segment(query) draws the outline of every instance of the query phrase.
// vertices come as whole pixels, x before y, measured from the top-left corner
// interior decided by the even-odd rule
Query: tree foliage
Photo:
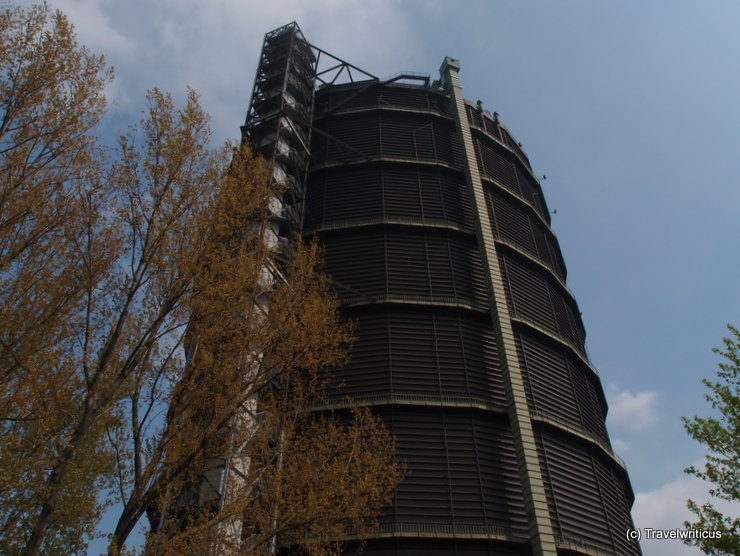
[[[321,400],[326,368],[344,362],[351,337],[339,321],[336,302],[325,279],[315,272],[321,255],[315,244],[269,242],[273,192],[265,165],[244,146],[211,148],[208,118],[193,90],[179,108],[168,94],[153,89],[141,122],[120,139],[114,153],[97,146],[93,130],[105,111],[103,88],[112,75],[101,58],[78,46],[70,22],[45,4],[27,9],[4,7],[0,17],[0,378],[0,552],[25,554],[81,552],[94,531],[103,509],[115,502],[122,507],[109,551],[116,554],[145,512],[158,518],[146,546],[147,553],[182,553],[217,544],[224,553],[257,553],[281,543],[309,546],[317,553],[333,550],[347,522],[360,532],[389,499],[401,472],[393,457],[393,439],[376,418],[361,410],[335,416],[310,410]],[[228,492],[213,488],[212,477],[229,471]]]
[[[711,483],[709,494],[713,498],[737,504],[740,500],[740,330],[728,324],[731,336],[724,339],[724,349],[715,348],[714,351],[725,359],[720,363],[716,381],[701,380],[710,392],[705,397],[717,413],[717,417],[703,417],[683,418],[685,428],[690,436],[708,448],[704,469],[689,467],[686,472]],[[740,516],[726,515],[716,509],[712,501],[701,504],[689,499],[688,507],[699,519],[693,523],[686,522],[686,527],[721,532],[721,538],[698,539],[685,542],[699,546],[706,554],[733,555],[740,553]]]
[[[90,533],[101,508],[90,485],[98,484],[107,461],[107,451],[98,448],[96,436],[106,425],[104,418],[89,426],[92,433],[80,439],[76,454],[67,453],[67,438],[74,434],[75,422],[69,417],[77,411],[82,377],[74,371],[80,352],[73,342],[76,332],[72,316],[79,311],[83,293],[84,272],[79,263],[83,224],[99,194],[97,183],[101,172],[91,131],[102,116],[105,104],[102,88],[111,76],[102,59],[77,46],[73,29],[65,17],[43,5],[26,10],[5,6],[0,13],[0,381],[3,385],[0,397],[0,552],[15,553],[23,546],[30,517],[42,509],[52,495],[58,502],[53,527],[46,536],[45,545],[51,551],[71,551],[81,546],[81,533]],[[66,487],[51,494],[54,465],[61,459],[76,460]]]

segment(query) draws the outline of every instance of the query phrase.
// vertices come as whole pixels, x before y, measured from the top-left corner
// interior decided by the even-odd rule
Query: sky
[[[297,0],[158,0],[48,0],[71,18],[82,44],[106,56],[117,77],[107,90],[110,108],[100,136],[118,136],[140,117],[147,89],[158,86],[182,101],[187,86],[195,88],[212,117],[214,144],[237,139],[246,114],[263,34],[295,19],[310,42],[382,78],[404,70],[429,73],[434,79],[446,54],[461,60],[463,93],[499,115],[528,154],[537,175],[547,174],[543,187],[568,270],[568,284],[578,300],[588,335],[588,353],[601,376],[610,406],[608,426],[615,449],[626,461],[636,496],[633,514],[637,527],[673,529],[691,516],[684,506],[687,498],[706,500],[707,486],[683,473],[684,467],[701,462],[705,450],[685,434],[680,417],[710,414],[700,379],[715,374],[719,358],[710,349],[721,344],[726,323],[740,324],[740,98],[740,1],[548,0],[505,1]],[[642,541],[645,556],[691,555],[701,553],[674,540]]]

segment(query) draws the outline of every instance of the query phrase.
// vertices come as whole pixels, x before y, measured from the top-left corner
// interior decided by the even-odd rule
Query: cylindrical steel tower
[[[326,250],[325,271],[335,284],[345,316],[355,322],[357,339],[349,365],[335,371],[336,390],[329,395],[332,406],[341,407],[349,395],[355,405],[372,406],[396,436],[399,455],[407,464],[406,476],[363,552],[367,554],[547,554],[640,555],[639,545],[626,536],[632,522],[629,511],[634,498],[623,462],[613,453],[604,424],[607,408],[601,382],[584,349],[585,333],[576,302],[565,282],[565,267],[542,191],[525,154],[498,117],[463,99],[458,76],[459,62],[447,58],[435,83],[409,73],[384,81],[376,79],[319,87],[312,99],[310,158],[301,228],[305,238],[317,233]]]

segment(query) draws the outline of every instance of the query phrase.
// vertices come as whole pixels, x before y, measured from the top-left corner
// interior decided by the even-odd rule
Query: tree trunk
[[[83,414],[69,442],[62,452],[61,456],[51,473],[48,480],[49,490],[34,524],[27,542],[19,556],[36,556],[39,552],[43,539],[50,524],[53,515],[56,509],[56,502],[63,487],[63,483],[70,463],[74,457],[81,442],[85,437],[90,427],[94,410],[89,401],[85,405]]]
[[[109,556],[117,555],[146,509],[146,499],[151,497],[149,494],[151,490],[143,496],[130,497],[120,516],[108,548],[108,552]]]

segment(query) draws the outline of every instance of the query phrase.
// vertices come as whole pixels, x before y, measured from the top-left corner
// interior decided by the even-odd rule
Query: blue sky
[[[601,1],[597,0],[483,1],[444,1],[276,0],[256,2],[245,0],[163,0],[155,4],[141,0],[49,0],[69,15],[83,44],[107,57],[116,70],[116,80],[109,88],[110,114],[100,135],[120,134],[140,117],[146,90],[156,85],[183,99],[186,85],[195,88],[212,117],[215,143],[237,138],[245,116],[263,33],[295,19],[311,42],[381,77],[405,70],[435,73],[446,54],[461,60],[463,93],[496,111],[525,148],[538,175],[547,174],[543,185],[568,269],[569,285],[578,299],[587,330],[589,355],[599,371],[610,403],[609,429],[615,447],[627,462],[637,500],[632,512],[639,527],[674,528],[686,518],[685,498],[704,499],[706,487],[682,474],[683,468],[700,460],[704,450],[685,435],[679,416],[708,413],[700,378],[714,373],[718,360],[710,349],[720,344],[727,322],[740,323],[740,218],[740,3],[733,1]],[[642,543],[646,556],[698,554],[696,550],[668,541]]]

